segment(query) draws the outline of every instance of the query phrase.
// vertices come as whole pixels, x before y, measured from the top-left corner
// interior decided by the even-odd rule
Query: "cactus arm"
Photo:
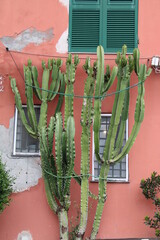
[[[55,180],[51,174],[52,173],[51,171],[50,162],[48,161],[49,157],[48,155],[47,140],[47,131],[46,127],[42,127],[39,136],[40,143],[41,159],[41,163],[43,176],[44,180],[46,195],[48,203],[52,210],[56,213],[58,208],[58,207],[57,203],[53,194],[53,192],[56,193],[54,182],[54,180]]]
[[[73,96],[69,96],[73,94],[73,85],[71,84],[67,84],[65,94],[68,94],[66,95],[65,96],[65,124],[64,126],[66,130],[67,126],[67,123],[69,116],[73,116]]]
[[[104,149],[103,155],[103,159],[107,159],[108,155],[109,148],[110,144],[110,140],[112,136],[113,126],[114,125],[110,123],[110,125],[109,130],[107,134],[107,138]],[[114,119],[115,117],[117,105],[118,104],[119,94],[116,94],[115,96],[114,103],[112,111],[112,114],[111,119]],[[120,89],[120,85],[121,81],[120,77],[118,80],[116,92],[117,90],[117,93]]]
[[[45,66],[44,62],[42,62],[43,71],[42,82],[42,90],[43,88],[42,95],[42,102],[40,112],[39,124],[38,127],[40,132],[41,127],[46,125],[47,123],[47,112],[48,106],[47,102],[48,92],[48,85],[49,81],[50,69],[47,69]]]
[[[65,130],[67,127],[67,123],[69,116],[73,116],[73,93],[74,95],[73,85],[75,81],[75,73],[77,66],[78,65],[80,61],[77,55],[74,56],[74,63],[72,63],[72,56],[73,55],[69,54],[66,63],[66,72],[64,76],[65,81],[66,85],[65,98],[65,111],[64,124]]]
[[[28,116],[30,123],[36,134],[37,134],[37,121],[34,107],[33,96],[33,88],[31,87],[32,85],[32,79],[31,72],[29,68],[30,67],[26,67],[24,68],[25,82],[25,93],[27,101],[27,110]]]
[[[60,93],[58,101],[55,112],[55,117],[56,115],[56,113],[60,112],[62,105],[64,96],[65,88],[64,74],[60,73],[60,79],[61,83],[60,90],[61,95]]]
[[[144,86],[144,82],[146,78],[151,73],[150,69],[147,73],[146,68],[146,66],[145,65],[141,65],[139,70],[138,77],[138,81],[142,83],[138,85],[138,94],[136,104],[135,113],[135,117],[134,115],[135,122],[133,126],[132,131],[127,142],[126,143],[120,154],[110,161],[110,163],[115,163],[120,161],[129,151],[133,145],[134,143],[140,128],[142,122],[144,117],[145,104],[144,103],[144,95],[145,91]]]
[[[75,80],[75,66],[71,63],[72,64],[67,64],[66,68],[67,68],[65,76],[66,89],[65,94],[66,94],[65,97],[65,123],[64,125],[66,130],[67,126],[67,123],[69,116],[73,116],[73,96],[72,96],[74,92],[73,89],[73,84]]]
[[[55,158],[54,158],[53,154],[52,154],[49,159],[50,163],[51,173],[49,174],[53,177],[51,178],[50,179],[51,184],[52,188],[52,191],[55,195],[58,200],[59,198],[57,183],[57,177],[56,179],[57,175],[57,171],[55,162]]]
[[[115,148],[112,155],[113,158],[118,155],[122,147],[123,143],[124,137],[126,126],[126,121],[122,121],[122,119],[119,126],[119,129],[118,136],[116,141]]]
[[[119,93],[115,96],[115,99],[112,112],[111,120],[110,124],[109,131],[106,142],[104,150],[103,158],[106,160],[110,159],[111,156],[113,156],[116,137],[118,129],[118,127],[124,104],[125,97],[125,93],[124,88],[125,90],[128,85],[129,80],[130,82],[130,77],[129,66],[127,63],[126,57],[123,55],[121,56],[121,60],[119,68],[120,72],[119,74],[122,73],[118,79],[117,90],[117,91],[121,92]]]
[[[137,49],[134,49],[133,53],[134,63],[134,69],[136,74],[138,75],[139,71],[139,62],[140,54],[139,49],[135,48]]]
[[[58,84],[57,84],[59,79],[58,77],[59,73],[59,70],[56,64],[56,62],[53,58],[52,71],[52,79],[50,87],[50,92],[48,94],[48,101],[50,101],[52,100],[50,99],[55,97],[55,93],[52,91],[55,91],[57,85],[60,85]]]
[[[68,118],[67,127],[66,135],[67,155],[67,167],[66,176],[72,176],[73,172],[74,165],[75,153],[75,144],[74,140],[75,132],[75,125],[73,116]],[[64,195],[69,195],[70,191],[69,191],[70,186],[71,178],[67,178],[69,179],[66,179],[64,187],[64,192],[63,190]]]
[[[92,99],[90,98],[84,98],[83,103],[81,117],[82,132],[81,139],[81,176],[82,174],[81,181],[81,211],[80,224],[77,231],[76,235],[78,240],[80,236],[81,237],[82,237],[85,231],[87,223],[88,217],[88,207],[89,187],[89,181],[88,183],[89,176],[89,172],[90,146],[90,129],[92,122],[92,117],[93,113],[92,108]],[[84,92],[84,96],[92,96],[94,91],[94,80],[92,76],[93,70],[91,67],[89,70],[89,75],[86,81],[85,86]]]
[[[62,63],[63,62],[59,59],[59,60],[58,59],[56,63],[53,59],[52,74],[52,81],[50,87],[50,93],[48,95],[48,100],[50,101],[54,99],[57,94],[60,84],[60,80],[61,72],[59,69],[61,67]],[[58,61],[60,60],[60,62]]]
[[[109,170],[109,165],[104,163],[101,167],[99,179],[99,189],[98,202],[95,216],[93,225],[90,239],[96,239],[96,236],[99,228],[100,222],[101,219],[104,206],[105,203],[107,198],[106,191],[106,180],[102,180],[107,178]]]
[[[50,121],[48,128],[48,149],[50,156],[52,154],[53,142],[53,138],[55,127],[55,119],[56,118],[52,117],[51,116]]]
[[[22,122],[24,126],[27,131],[32,137],[37,138],[37,136],[35,132],[29,125],[25,115],[24,111],[22,107],[22,103],[21,99],[20,94],[16,85],[16,81],[15,78],[11,78],[11,82],[10,80],[12,90],[15,96],[15,103],[20,115]]]
[[[39,84],[38,79],[38,72],[36,67],[34,66],[31,67],[32,79],[33,83],[35,87],[33,89],[35,94],[39,100],[42,100],[42,94],[41,93]]]
[[[106,85],[105,83],[104,90],[103,89],[102,94],[106,93],[108,91],[112,85],[113,84],[118,72],[118,68],[115,66],[114,66],[110,77],[107,83]]]
[[[120,93],[118,99],[117,106],[113,107],[114,110],[115,108],[115,116],[113,113],[114,118],[111,117],[111,126],[113,127],[112,132],[112,136],[110,140],[110,146],[108,154],[110,157],[113,154],[115,143],[117,133],[118,129],[118,126],[120,122],[120,119],[123,108],[125,97],[125,91],[122,90],[126,89],[127,85],[128,82],[130,78],[130,74],[128,74],[128,65],[124,68],[126,68],[126,72],[124,78],[121,82],[120,91],[123,91],[121,92]],[[105,157],[104,159],[106,159]]]
[[[95,153],[97,161],[101,163],[101,158],[99,154],[99,134],[101,122],[101,100],[100,98],[96,98],[94,102],[94,123],[93,125],[94,135]],[[98,68],[97,72],[97,76],[95,92],[95,96],[100,96],[103,88],[104,82],[104,51],[102,47],[100,45],[97,49],[97,53],[98,63],[97,68]]]
[[[55,211],[53,212],[56,213],[58,209],[58,207],[57,203],[52,193],[48,182],[47,179],[44,178],[44,182],[46,195],[47,200],[49,207],[50,205],[51,210]]]
[[[58,192],[60,197],[60,201],[62,204],[63,198],[63,182],[62,178],[63,174],[62,161],[62,129],[62,118],[61,113],[57,113],[56,118],[55,136],[55,148],[56,158],[57,174],[58,180],[57,178]]]
[[[122,147],[123,143],[124,137],[126,126],[126,122],[128,118],[129,106],[130,95],[129,88],[130,84],[130,80],[129,78],[126,86],[129,89],[127,90],[125,91],[125,95],[123,107],[122,112],[120,123],[118,135],[115,146],[115,149],[113,153],[113,158],[119,153]]]

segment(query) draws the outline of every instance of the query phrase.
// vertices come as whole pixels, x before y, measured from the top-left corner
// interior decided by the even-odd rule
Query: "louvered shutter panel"
[[[135,47],[137,47],[137,30],[138,12],[137,14],[138,8],[138,1],[136,0],[110,0],[110,4],[107,4],[106,11],[106,44],[106,52],[115,52],[120,51],[123,45],[126,44],[128,48],[128,52],[132,52]]]
[[[98,0],[74,0],[75,3],[86,3],[84,4],[93,3],[98,3],[100,1]]]
[[[135,1],[133,0],[110,0],[110,3],[133,3]]]
[[[69,47],[70,45],[69,51],[74,52],[96,52],[97,47],[100,43],[100,6],[99,1],[95,0],[89,0],[91,1],[86,1],[85,4],[72,4],[72,7],[70,7],[70,16],[69,43]],[[75,0],[75,2],[83,2],[83,0]]]

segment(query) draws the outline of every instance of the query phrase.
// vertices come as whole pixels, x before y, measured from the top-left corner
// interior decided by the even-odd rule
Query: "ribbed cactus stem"
[[[78,62],[77,64],[77,60],[74,61],[74,63],[72,63],[72,57],[70,53],[66,62],[66,74],[64,76],[65,81],[66,85],[65,98],[65,115],[64,124],[65,130],[67,127],[67,123],[69,116],[73,116],[73,96],[74,92],[73,85],[75,81],[75,72]]]
[[[40,112],[39,126],[38,127],[40,132],[43,125],[44,127],[47,123],[47,114],[48,106],[47,102],[48,94],[48,88],[50,72],[50,69],[46,68],[46,67],[44,62],[42,62],[43,69],[42,84],[42,90],[43,88],[42,95],[42,102]]]
[[[29,121],[36,134],[38,135],[38,127],[35,111],[33,99],[33,90],[31,86],[32,84],[31,78],[31,74],[29,70],[28,74],[26,72],[26,76],[27,75],[29,75],[25,77],[29,79],[24,80],[26,81],[26,90],[27,106],[27,110]]]
[[[38,79],[38,71],[36,67],[34,66],[32,66],[31,69],[32,78],[32,82],[34,87],[33,89],[35,94],[39,100],[42,100],[42,94],[41,93],[39,84]]]
[[[55,116],[56,114],[56,113],[60,112],[62,105],[64,97],[65,89],[65,85],[64,74],[60,73],[59,77],[60,79],[60,84],[59,97],[55,112]]]
[[[62,178],[63,174],[62,157],[62,129],[63,131],[62,124],[62,117],[61,113],[57,113],[56,118],[55,136],[55,149],[56,157],[57,173],[57,177],[58,177],[57,181],[58,191],[60,199],[59,199],[61,204],[63,204],[63,180]]]
[[[81,139],[81,176],[82,174],[81,183],[81,205],[80,212],[81,210],[80,220],[80,224],[77,231],[76,236],[76,240],[81,239],[82,239],[86,229],[88,217],[88,207],[89,187],[89,180],[88,182],[89,177],[89,173],[90,153],[90,129],[92,122],[92,117],[93,113],[92,106],[92,98],[84,98],[83,103],[81,117],[82,132]],[[87,71],[89,75],[85,83],[84,95],[85,97],[92,96],[94,91],[94,78],[92,77],[93,73],[93,68],[89,67],[88,65],[89,69]]]
[[[101,167],[99,178],[99,189],[98,202],[96,211],[96,215],[95,216],[93,225],[90,239],[96,239],[96,236],[98,232],[100,223],[103,210],[105,202],[106,202],[107,197],[106,193],[107,189],[106,188],[107,184],[105,178],[106,180],[108,175],[109,169],[109,165],[107,164],[103,164]]]
[[[104,51],[102,46],[99,46],[97,49],[97,56],[98,60],[97,65],[97,77],[96,82],[95,95],[97,98],[95,99],[94,106],[94,123],[93,127],[94,133],[95,153],[97,161],[99,161],[101,164],[101,158],[99,152],[99,132],[101,123],[101,99],[98,97],[102,95],[101,94],[104,88]]]

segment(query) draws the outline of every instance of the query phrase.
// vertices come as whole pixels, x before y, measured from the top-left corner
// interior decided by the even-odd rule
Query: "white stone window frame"
[[[126,160],[126,177],[124,178],[109,178],[108,176],[107,181],[108,182],[123,182],[121,183],[129,182],[129,171],[128,158],[128,154],[125,156]],[[95,156],[94,149],[95,151],[94,146],[94,132],[93,130],[92,137],[92,181],[94,182],[98,182],[99,178],[97,177],[95,177],[95,173],[94,169],[95,171],[94,164]],[[126,142],[128,139],[128,120],[127,118],[126,125]],[[113,115],[110,113],[104,113],[100,115],[102,116],[100,117],[107,116],[105,117],[110,117]]]
[[[14,123],[14,129],[13,144],[13,156],[22,157],[31,157],[31,156],[35,157],[40,156],[40,149],[39,152],[33,153],[35,152],[17,152],[16,149],[17,133],[17,129],[18,115],[18,110],[16,106],[15,107]],[[40,105],[34,105],[34,108],[39,108],[40,110]],[[27,105],[24,105],[23,103],[22,108],[27,108]]]

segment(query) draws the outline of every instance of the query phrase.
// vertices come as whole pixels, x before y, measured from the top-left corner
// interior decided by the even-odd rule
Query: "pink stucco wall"
[[[145,84],[146,91],[145,100],[146,109],[145,116],[140,132],[132,149],[129,155],[129,183],[109,183],[107,191],[108,196],[103,213],[98,238],[101,239],[123,238],[154,237],[154,232],[144,225],[143,219],[146,214],[151,215],[153,211],[152,205],[143,196],[139,187],[140,180],[149,176],[152,171],[159,171],[160,153],[159,141],[160,125],[160,107],[159,109],[160,96],[159,92],[160,86],[160,75],[156,75],[153,70],[152,75],[148,78]],[[48,29],[53,28],[53,38],[39,45],[31,44],[27,45],[22,51],[54,55],[59,55],[56,51],[56,45],[61,35],[68,28],[68,15],[67,8],[61,4],[59,0],[49,0],[45,1],[39,0],[14,0],[1,0],[0,15],[0,38],[8,36],[14,37],[21,32],[31,27],[44,32]],[[48,240],[59,239],[59,229],[57,217],[50,210],[46,202],[43,180],[41,179],[38,185],[25,192],[13,194],[11,204],[0,216],[0,240],[16,240],[19,232],[26,230],[30,231],[34,240]],[[139,17],[138,24],[139,46],[141,57],[151,57],[154,55],[160,55],[160,34],[158,28],[160,5],[160,0],[139,0]],[[0,40],[0,73],[6,76],[4,83],[4,92],[0,93],[0,124],[8,128],[10,119],[14,116],[14,98],[9,85],[8,74],[16,77],[19,86],[24,87],[23,83],[8,53],[4,50],[4,46]],[[75,93],[82,95],[85,76],[81,71],[82,67],[79,67],[76,74]],[[134,116],[134,111],[137,89],[131,90],[131,102],[129,120],[129,132],[131,132]],[[75,170],[80,171],[80,137],[81,131],[76,131],[76,149],[77,153]],[[72,202],[76,201],[80,202],[80,190],[78,185],[73,180],[71,189],[72,195]],[[75,103],[76,128],[79,129],[80,112],[82,101],[76,98]],[[22,72],[23,63],[26,63],[29,56],[13,54]],[[113,96],[105,101],[102,107],[102,111],[108,113],[112,110]],[[95,203],[92,199],[92,208],[90,212],[88,227],[88,233],[90,232],[95,210]],[[37,57],[31,56],[32,60],[35,65],[40,66],[41,57]],[[90,183],[90,187],[94,193],[98,192],[98,183]],[[70,211],[70,216],[75,216],[75,209],[73,206]],[[147,60],[141,60],[142,63],[147,63]],[[113,67],[113,61],[108,63]],[[82,59],[81,65],[84,63]],[[23,103],[25,99],[23,95]],[[132,83],[135,82],[133,78]],[[111,89],[114,90],[115,86]]]

